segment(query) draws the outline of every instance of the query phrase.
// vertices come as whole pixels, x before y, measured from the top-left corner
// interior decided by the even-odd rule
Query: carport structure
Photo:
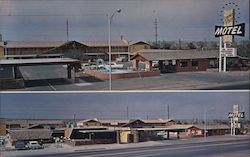
[[[100,126],[95,126],[97,127],[85,127],[67,128],[65,130],[65,135],[66,143],[67,143],[73,146],[89,144],[103,144],[114,143],[118,142],[118,133],[115,129],[111,130],[109,128]]]
[[[158,128],[134,128],[130,130],[137,131],[139,136],[142,141],[143,139],[142,135],[144,134],[144,136],[148,136],[148,134],[156,134],[158,132],[162,131],[166,132],[167,138],[168,139],[170,139],[170,132],[172,133],[176,133],[177,139],[181,138],[180,137],[180,133],[185,132],[188,136],[192,136],[198,134],[198,133],[200,129],[196,127],[193,125],[181,125],[175,124],[177,125],[172,125],[168,127]]]
[[[67,75],[68,79],[70,79],[72,78],[71,69],[72,71],[73,69],[76,74],[79,70],[80,63],[79,60],[68,58],[34,58],[32,59],[6,59],[0,60],[0,65],[2,76],[0,79],[13,79],[11,80],[17,79],[17,71],[18,67],[23,66],[28,66],[47,65],[67,65]],[[78,82],[78,77],[75,77],[75,82]],[[7,72],[4,72],[5,71]]]
[[[54,131],[47,129],[22,129],[18,130],[12,130],[9,132],[9,136],[12,143],[13,144],[19,140],[28,142],[29,141],[37,141],[42,142],[40,141],[46,142],[46,143],[51,141],[52,133]]]

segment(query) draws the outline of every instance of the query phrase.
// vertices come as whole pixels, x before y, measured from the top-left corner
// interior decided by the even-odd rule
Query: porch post
[[[167,133],[167,139],[170,139],[170,134],[168,130]]]
[[[138,70],[139,68],[139,60],[134,60],[133,63],[133,69]]]
[[[76,64],[74,67],[75,81],[73,82],[78,83],[79,83],[79,70]]]
[[[67,65],[67,73],[68,79],[69,79],[73,78],[71,76],[71,65]]]
[[[148,71],[152,71],[152,61],[147,62],[149,63],[149,67]]]

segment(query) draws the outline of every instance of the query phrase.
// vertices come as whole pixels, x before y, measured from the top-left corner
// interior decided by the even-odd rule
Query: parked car
[[[116,69],[121,69],[125,66],[122,64],[118,64],[115,62],[111,62],[111,68]],[[105,67],[103,68],[109,69],[109,63],[108,62],[104,64],[98,66],[98,68],[100,68]]]
[[[31,149],[41,149],[44,147],[42,145],[37,142],[39,141],[30,141],[27,145],[28,148]]]
[[[15,142],[15,149],[20,150],[25,150],[29,148],[27,147],[25,142],[23,141],[19,141]]]
[[[5,138],[2,136],[0,136],[0,147],[4,145],[5,143]]]
[[[81,65],[81,69],[83,69],[83,70],[90,67],[90,64],[86,63],[82,64]]]
[[[118,57],[120,58],[116,58],[116,62],[125,62],[126,61],[126,57]]]

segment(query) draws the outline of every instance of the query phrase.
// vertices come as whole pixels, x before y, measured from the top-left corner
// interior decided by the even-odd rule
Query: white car
[[[122,64],[118,64],[115,62],[111,62],[111,68],[114,69],[121,69],[125,66]],[[99,65],[99,68],[103,68],[102,67],[109,69],[109,64],[107,61],[107,63],[103,65]]]
[[[89,68],[91,65],[87,63],[83,64],[81,64],[81,68],[84,69]]]
[[[111,67],[114,68],[120,69],[123,68],[124,65],[122,64],[118,64],[115,62],[111,62]]]
[[[29,141],[29,143],[27,145],[28,149],[41,149],[44,147],[42,145],[37,142],[39,141]]]

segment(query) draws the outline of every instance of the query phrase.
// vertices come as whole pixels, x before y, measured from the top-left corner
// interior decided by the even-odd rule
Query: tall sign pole
[[[235,136],[237,134],[236,129],[242,128],[243,126],[241,124],[240,119],[245,117],[245,113],[244,112],[240,112],[240,109],[238,104],[234,104],[236,105],[233,105],[233,112],[229,112],[228,114],[228,118],[230,118],[231,128],[231,136]]]
[[[224,9],[220,12],[224,14],[219,16],[223,16],[223,26],[215,26],[215,37],[220,37],[219,57],[219,72],[222,72],[222,66],[223,68],[223,72],[226,72],[227,68],[227,57],[236,57],[237,55],[237,49],[235,48],[233,48],[234,38],[235,35],[242,36],[246,35],[245,34],[245,23],[238,24],[234,24],[238,22],[236,19],[236,14],[239,13],[237,14],[241,14],[238,12],[240,10],[237,4],[230,2],[221,7]],[[231,6],[231,8],[227,8],[224,6]],[[233,8],[238,8],[236,9]],[[237,10],[237,13],[236,12],[236,10]]]
[[[235,23],[235,10],[233,9],[229,10],[224,10],[224,26],[233,26]],[[234,36],[232,35],[225,35],[223,36],[224,44],[224,48],[226,49],[227,47],[231,47],[233,42],[234,42]],[[225,54],[224,59],[223,68],[223,72],[226,72],[226,68],[227,64],[226,59],[227,56]]]
[[[222,37],[220,37],[220,41],[219,50],[219,72],[223,71],[222,70],[222,57],[221,53],[222,47]]]

